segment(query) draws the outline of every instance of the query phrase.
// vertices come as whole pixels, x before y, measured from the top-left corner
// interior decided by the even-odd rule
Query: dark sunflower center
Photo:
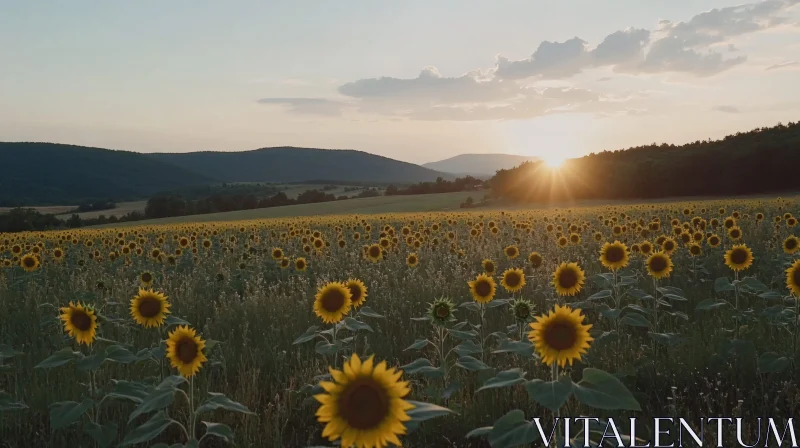
[[[506,284],[510,287],[515,287],[519,285],[521,281],[521,276],[516,272],[511,272],[507,274],[506,274],[505,278]]]
[[[640,248],[643,253],[649,253],[651,250],[651,246],[648,244],[642,244]]]
[[[87,331],[90,329],[92,321],[90,316],[86,313],[82,311],[73,311],[70,317],[70,321],[78,330],[83,331]]]
[[[24,262],[25,267],[31,268],[35,266],[35,259],[32,257],[27,257],[23,259],[23,264]]]
[[[623,248],[616,246],[612,246],[607,249],[606,254],[606,258],[609,263],[618,263],[624,259],[625,252]]]
[[[691,246],[690,249],[691,254],[696,255],[698,255],[700,252],[700,247],[698,246]]]
[[[417,260],[416,257],[409,257],[408,262],[411,264],[416,264]]]
[[[673,241],[666,241],[664,245],[664,249],[668,251],[669,251],[673,250],[675,246]]]
[[[186,337],[180,340],[176,345],[176,353],[179,360],[185,364],[189,364],[193,362],[196,358],[198,354],[198,347],[196,343],[193,338]]]
[[[515,249],[511,248],[510,248],[506,250],[506,254],[509,256],[511,256],[515,255],[516,251]]]
[[[740,236],[740,232],[738,230],[735,230],[731,231],[731,237],[734,238],[738,238]]]
[[[491,285],[485,280],[478,280],[475,285],[475,292],[481,297],[488,297],[491,292]]]
[[[790,239],[786,241],[785,246],[787,249],[792,250],[798,247],[798,240],[794,239]]]
[[[557,321],[547,326],[543,333],[543,337],[546,344],[556,350],[567,350],[573,347],[577,340],[576,328],[568,322]]]
[[[516,309],[516,316],[521,319],[529,318],[530,314],[530,310],[528,306],[526,305],[518,305]]]
[[[351,294],[351,301],[356,302],[360,300],[362,296],[362,292],[360,287],[358,286],[351,286],[349,287]]]
[[[445,305],[438,305],[436,309],[436,316],[440,318],[444,318],[448,317],[450,313],[449,308]]]
[[[667,261],[665,257],[661,256],[655,256],[649,260],[648,264],[652,272],[658,273],[664,271],[667,267]]]
[[[369,254],[371,257],[376,258],[379,256],[380,256],[380,248],[375,246],[371,246],[369,250]]]
[[[710,241],[711,245],[715,245],[719,244],[719,239],[715,237],[712,237]]]
[[[747,259],[747,253],[745,250],[741,249],[734,249],[731,254],[731,260],[733,264],[739,265],[745,263]]]
[[[493,272],[495,268],[493,263],[486,263],[485,266],[485,270],[488,272]]]
[[[373,429],[383,422],[390,410],[390,399],[382,387],[371,378],[359,379],[348,385],[339,398],[339,409],[345,421],[353,428],[363,430]]]
[[[559,285],[563,288],[571,288],[577,285],[578,281],[578,276],[576,271],[572,268],[568,268],[561,271],[558,276],[558,281]]]
[[[340,310],[343,306],[345,302],[345,297],[340,290],[336,289],[331,289],[323,294],[321,301],[321,304],[324,309],[329,312],[336,312]]]
[[[277,250],[273,252],[273,257],[276,258],[280,258],[282,256],[282,252]]]
[[[297,261],[296,264],[297,268],[301,269],[305,267],[305,263],[302,261]]]
[[[152,274],[151,274],[147,272],[142,274],[141,279],[143,282],[148,283],[152,281]]]
[[[793,284],[797,287],[800,287],[800,269],[794,269],[791,276]]]
[[[138,309],[141,315],[146,318],[152,318],[156,316],[161,313],[162,309],[162,305],[161,301],[155,298],[147,297],[140,300]]]

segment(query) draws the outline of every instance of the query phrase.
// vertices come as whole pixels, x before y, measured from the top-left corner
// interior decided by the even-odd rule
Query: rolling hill
[[[0,206],[11,203],[19,205],[52,205],[77,204],[85,200],[111,198],[117,201],[139,199],[161,191],[213,182],[212,178],[158,160],[139,153],[52,143],[0,142],[0,164],[3,168],[3,173],[0,177]]]
[[[524,156],[508,154],[462,154],[444,160],[423,164],[422,166],[430,169],[457,175],[471,175],[479,177],[493,176],[496,171],[503,169],[509,169],[528,161],[533,161],[540,160],[536,157]]]
[[[416,165],[356,150],[336,150],[289,147],[275,147],[239,152],[216,152],[158,153],[148,155],[156,160],[172,164],[208,177],[227,182],[298,182],[316,180],[393,183],[412,183],[435,180],[438,176],[450,179],[449,175]]]

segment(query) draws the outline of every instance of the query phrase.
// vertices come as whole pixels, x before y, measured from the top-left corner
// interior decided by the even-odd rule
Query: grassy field
[[[360,198],[321,203],[266,208],[200,215],[185,216],[124,223],[118,225],[136,226],[141,225],[222,221],[246,220],[300,216],[355,214],[376,214],[398,212],[421,212],[455,210],[471,195],[476,201],[483,197],[484,192],[458,192],[438,194],[403,196],[384,196],[369,198]],[[97,226],[100,227],[112,227],[115,225]]]
[[[740,416],[746,441],[755,440],[759,416],[781,420],[800,413],[798,303],[800,268],[796,223],[798,197],[619,204],[533,210],[457,209],[465,194],[377,198],[246,212],[255,215],[210,215],[125,227],[0,235],[0,438],[2,446],[148,446],[156,442],[186,446],[223,446],[226,438],[238,446],[271,447],[332,446],[329,434],[357,437],[345,428],[371,428],[383,422],[382,436],[398,434],[405,447],[529,447],[538,433],[528,419],[540,416],[545,423],[557,415],[640,418],[639,436],[653,440],[653,417],[682,417],[692,424],[705,417]],[[390,378],[375,382],[377,360],[401,369],[410,393]],[[332,412],[340,419],[326,431],[315,414]],[[707,445],[716,440],[716,424],[698,429]],[[736,425],[724,428],[726,446],[735,444]],[[195,329],[205,345],[186,335],[183,324]],[[578,445],[583,436],[574,428],[569,437]],[[366,362],[354,370],[353,353]],[[568,306],[573,313],[555,312],[556,306]]]
[[[147,201],[133,201],[127,202],[118,203],[116,208],[108,210],[94,211],[79,213],[76,214],[82,219],[90,219],[99,217],[100,215],[104,215],[107,217],[124,215],[134,211],[144,212]],[[59,215],[57,217],[65,220],[70,218],[73,214],[68,213]]]
[[[59,214],[68,212],[77,208],[77,206],[63,205],[65,206],[43,206],[25,207],[28,208],[32,208],[37,211],[43,214]],[[13,208],[5,207],[0,207],[0,214],[5,213],[11,210]]]

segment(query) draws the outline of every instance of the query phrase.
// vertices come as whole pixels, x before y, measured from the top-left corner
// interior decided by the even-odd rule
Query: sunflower
[[[628,265],[629,259],[629,255],[627,245],[616,240],[614,243],[610,243],[606,242],[601,248],[600,253],[600,260],[603,266],[613,271],[617,270]]]
[[[445,325],[456,320],[454,315],[455,309],[454,303],[447,298],[442,297],[431,303],[428,310],[428,315],[433,323],[439,325]]]
[[[325,285],[320,287],[315,297],[315,301],[313,306],[315,314],[321,318],[324,323],[336,323],[342,320],[349,311],[352,305],[352,294],[349,288],[339,282],[330,282]]]
[[[740,228],[737,226],[735,226],[729,229],[728,230],[728,236],[732,239],[730,240],[736,241],[740,240],[742,236],[742,232]]]
[[[516,245],[510,245],[510,246],[505,247],[504,252],[508,259],[514,259],[519,255],[519,251]]]
[[[406,434],[407,430],[403,422],[411,420],[406,412],[415,406],[402,399],[411,392],[408,382],[400,380],[402,373],[394,368],[388,368],[385,361],[375,365],[371,355],[363,364],[355,352],[350,359],[344,363],[342,371],[329,368],[333,382],[323,381],[319,384],[326,392],[313,397],[322,404],[316,413],[318,422],[326,424],[321,435],[331,441],[341,439],[341,447],[385,447],[391,444],[402,445],[397,436]]]
[[[793,254],[799,250],[800,246],[800,241],[793,234],[785,239],[782,245],[785,253],[789,254]]]
[[[688,247],[689,252],[692,257],[696,257],[701,255],[702,253],[702,249],[700,245],[696,243],[690,243]]]
[[[529,262],[532,268],[536,269],[542,266],[543,260],[542,256],[537,252],[534,251],[529,254],[528,259]]]
[[[653,246],[651,242],[649,241],[644,241],[639,244],[640,251],[643,255],[648,256],[650,255],[653,250]]]
[[[187,326],[178,326],[174,331],[170,333],[166,342],[167,346],[167,351],[166,356],[170,361],[171,365],[178,370],[181,375],[187,378],[194,376],[199,370],[201,366],[207,359],[203,352],[206,343],[197,334],[195,330]]]
[[[415,267],[418,265],[419,261],[417,256],[416,253],[411,253],[407,256],[406,261],[406,263],[408,267]]]
[[[301,271],[301,272],[306,270],[308,265],[306,260],[304,257],[300,257],[296,259],[295,259],[294,263],[296,271]]]
[[[524,273],[522,269],[516,268],[510,268],[503,273],[503,277],[501,281],[502,286],[510,293],[514,293],[522,289],[526,283]]]
[[[533,343],[543,362],[548,365],[556,363],[563,368],[568,362],[571,366],[574,361],[580,361],[583,354],[585,354],[593,338],[588,334],[593,325],[583,325],[584,317],[579,309],[574,310],[568,306],[563,306],[556,305],[554,310],[545,315],[536,317],[536,322],[530,323],[531,330],[528,335],[529,340]]]
[[[663,252],[668,255],[671,255],[674,250],[676,249],[677,245],[674,239],[667,237],[663,242],[661,246]]]
[[[471,294],[476,302],[483,304],[488,303],[492,301],[496,292],[496,285],[494,279],[486,274],[479,274],[475,280],[468,282]]]
[[[707,242],[710,247],[715,248],[719,246],[721,242],[721,240],[719,236],[715,234],[712,234],[712,235],[708,237]]]
[[[725,264],[734,271],[739,271],[744,270],[750,267],[754,259],[752,252],[746,245],[742,244],[740,245],[735,245],[725,253]]]
[[[277,247],[272,249],[271,255],[273,259],[274,260],[279,261],[284,257],[284,253],[282,249]]]
[[[485,272],[490,275],[494,274],[496,268],[495,264],[492,260],[488,259],[484,259],[482,262],[482,266]]]
[[[140,283],[144,286],[151,286],[153,282],[154,278],[152,273],[149,271],[143,271],[139,276]]]
[[[156,327],[160,327],[170,312],[168,308],[171,306],[164,294],[151,290],[147,290],[140,288],[137,295],[132,298],[130,302],[130,311],[133,318],[136,323],[147,328]]]
[[[19,265],[27,272],[32,272],[38,270],[40,267],[40,263],[39,259],[36,255],[32,253],[27,254],[22,256],[19,260]]]
[[[96,338],[97,322],[97,317],[93,309],[87,306],[83,306],[80,302],[76,305],[71,301],[68,307],[64,307],[60,308],[61,311],[60,318],[63,322],[64,330],[80,344],[91,345]]]
[[[786,271],[786,281],[787,287],[791,293],[795,295],[795,300],[800,300],[798,297],[800,297],[800,260],[796,260]]]
[[[648,272],[650,276],[656,279],[660,279],[669,276],[673,268],[673,264],[669,255],[663,252],[656,252],[649,257],[646,262]]]
[[[373,262],[377,262],[383,258],[383,250],[379,244],[373,244],[367,247],[366,254],[366,258]]]
[[[531,318],[533,310],[533,304],[527,300],[521,299],[515,299],[510,302],[511,305],[510,310],[515,319],[523,322],[527,321]]]
[[[581,243],[581,237],[580,235],[576,233],[572,233],[571,235],[570,233],[569,239],[570,243],[574,245],[577,245]]]
[[[55,248],[53,251],[53,256],[56,261],[59,261],[63,260],[64,254],[64,250],[60,248]]]
[[[554,273],[553,278],[553,285],[559,295],[564,296],[572,296],[579,292],[581,289],[585,279],[584,271],[579,267],[577,263],[568,263],[564,262],[558,267]]]
[[[291,264],[291,260],[287,257],[285,257],[280,260],[279,265],[281,269],[287,269]]]
[[[563,248],[564,246],[565,248],[568,243],[568,239],[566,237],[562,236],[558,238],[557,243],[558,246]]]
[[[360,280],[356,279],[350,279],[344,284],[350,290],[351,294],[351,303],[354,308],[363,305],[366,299],[367,295],[367,288],[364,283]]]

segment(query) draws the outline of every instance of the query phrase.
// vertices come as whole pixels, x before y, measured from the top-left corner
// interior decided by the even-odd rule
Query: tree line
[[[457,178],[452,181],[445,180],[441,177],[438,177],[435,182],[422,182],[404,187],[400,187],[393,185],[389,185],[386,189],[385,196],[402,195],[414,195],[456,192],[474,190],[483,185],[483,181],[471,176],[467,176],[463,178]]]

